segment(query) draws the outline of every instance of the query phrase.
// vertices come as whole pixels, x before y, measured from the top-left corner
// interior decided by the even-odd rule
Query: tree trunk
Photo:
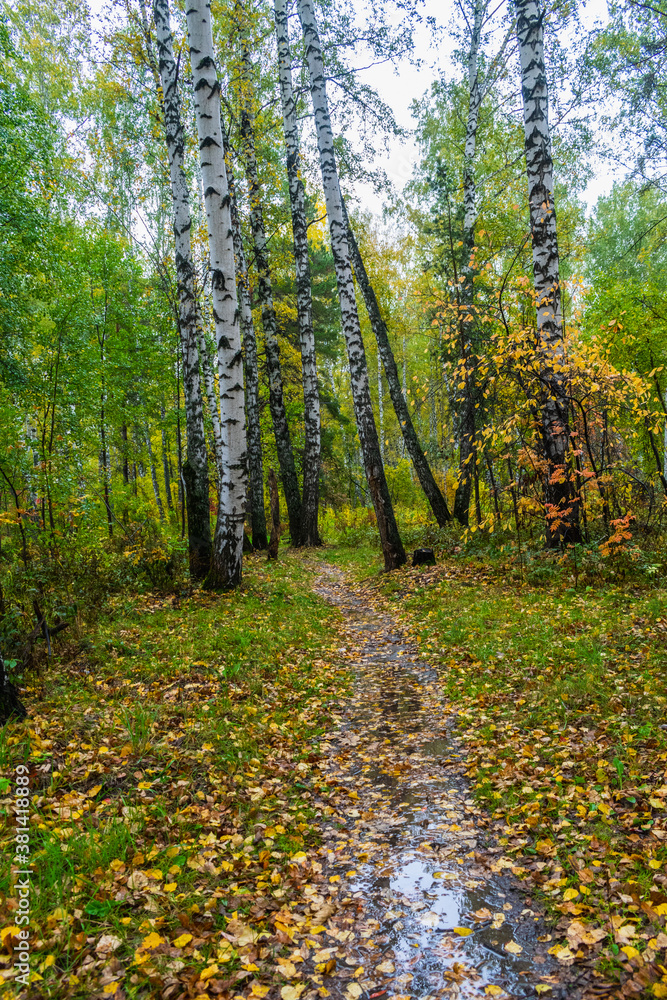
[[[218,358],[221,421],[224,446],[222,472],[211,569],[205,583],[208,587],[227,589],[238,585],[241,581],[246,489],[246,447],[242,353],[238,319],[234,253],[220,113],[220,89],[214,57],[210,4],[205,0],[190,0],[186,12],[205,204],[208,227],[212,295]]]
[[[536,299],[538,344],[544,389],[541,401],[541,434],[548,467],[545,494],[547,544],[552,547],[581,540],[578,511],[568,467],[570,445],[568,397],[565,379],[558,369],[563,360],[563,330],[559,273],[559,260],[554,195],[553,167],[548,119],[548,92],[543,43],[543,15],[536,0],[515,0],[517,36],[521,61],[526,161],[533,255],[534,290]]]
[[[157,474],[152,445],[148,423],[144,423],[144,436],[148,454],[153,490],[159,515],[160,521],[164,521],[165,517],[164,510],[160,494]]]
[[[121,427],[121,437],[123,442],[122,449],[122,469],[124,484],[129,485],[129,469],[128,446],[127,424],[123,423]]]
[[[174,508],[171,490],[171,479],[169,467],[169,459],[167,433],[165,427],[165,411],[164,402],[161,405],[161,443],[162,453],[163,475],[165,487],[166,500],[169,511],[173,512]]]
[[[321,169],[341,311],[342,326],[346,342],[355,415],[363,456],[365,471],[376,515],[386,570],[394,569],[404,564],[406,559],[395,518],[381,457],[370,392],[367,364],[356,303],[347,227],[344,216],[329,113],[321,45],[312,0],[298,0],[298,11],[303,31],[309,75]]]
[[[200,367],[204,384],[207,403],[212,425],[215,463],[218,483],[222,480],[223,454],[224,450],[220,417],[219,401],[216,392],[215,381],[207,339],[199,304],[196,304],[197,339]]]
[[[187,524],[190,575],[195,580],[203,580],[209,570],[212,554],[209,502],[209,479],[197,342],[196,301],[190,238],[191,220],[188,185],[184,169],[184,133],[181,118],[178,84],[178,69],[174,60],[168,0],[155,0],[153,9],[158,47],[158,62],[162,93],[166,141],[170,170],[179,308],[179,332],[183,365],[183,380],[186,424],[187,458],[181,469],[187,502]]]
[[[113,537],[113,513],[111,501],[111,492],[110,457],[109,457],[106,437],[105,412],[105,405],[106,395],[103,381],[103,385],[100,404],[100,440],[101,446],[99,460],[100,475],[102,480],[104,500],[107,519],[109,537]]]
[[[250,54],[245,40],[241,38],[242,56],[241,135],[248,192],[255,261],[258,278],[258,297],[262,315],[269,383],[269,400],[278,457],[290,528],[291,545],[301,546],[302,505],[283,393],[283,386],[278,337],[278,325],[273,300],[272,283],[262,205],[262,193],[259,178],[254,135],[254,118]]]
[[[280,508],[278,486],[277,480],[273,469],[269,469],[268,479],[271,519],[271,532],[270,543],[268,547],[268,558],[273,560],[277,559],[279,547],[280,535]]]
[[[233,236],[237,273],[237,285],[245,367],[245,397],[247,429],[248,464],[252,539],[252,548],[258,550],[265,550],[268,545],[266,519],[264,504],[263,464],[260,415],[259,378],[257,346],[247,268],[233,175],[227,146],[225,149]]]
[[[482,95],[479,81],[478,62],[482,22],[486,4],[483,0],[476,0],[468,61],[469,104],[464,151],[464,190],[463,261],[460,278],[459,319],[461,363],[463,368],[457,381],[464,384],[463,389],[457,390],[460,432],[459,476],[454,503],[454,517],[463,525],[469,524],[469,511],[473,480],[476,475],[476,405],[478,401],[475,380],[477,364],[473,341],[475,324],[474,301],[474,280],[475,270],[471,259],[475,243],[475,230],[477,215],[474,164],[479,113]]]
[[[274,0],[279,75],[293,235],[296,277],[297,307],[303,379],[305,436],[303,472],[303,494],[301,544],[308,546],[321,545],[318,526],[319,484],[321,456],[321,419],[317,377],[316,355],[312,303],[312,294],[304,187],[301,177],[301,169],[296,104],[293,93],[286,0]]]
[[[376,295],[369,279],[355,238],[351,229],[343,200],[341,200],[347,228],[347,233],[355,274],[363,294],[367,310],[387,379],[389,391],[405,444],[423,490],[428,500],[439,526],[442,527],[452,519],[445,500],[436,482],[412,421],[408,408],[405,395],[402,391],[397,367],[389,340],[387,328],[381,314]]]

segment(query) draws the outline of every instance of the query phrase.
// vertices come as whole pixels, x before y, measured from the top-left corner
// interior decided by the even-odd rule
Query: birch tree
[[[398,568],[406,559],[387,485],[372,406],[366,357],[356,303],[347,228],[344,217],[327,96],[322,49],[312,0],[298,0],[298,11],[303,33],[314,114],[322,180],[328,217],[341,313],[342,327],[346,343],[354,408],[366,476],[376,515],[386,570]]]
[[[342,204],[354,271],[363,295],[370,322],[378,345],[378,353],[383,365],[392,402],[404,441],[423,490],[440,527],[444,525],[452,519],[446,501],[436,482],[416,431],[407,405],[406,394],[401,388],[400,377],[389,339],[386,323],[382,316],[375,292],[369,278],[348,218],[344,199]],[[380,378],[378,384],[380,389]]]
[[[463,172],[464,204],[463,239],[459,322],[461,343],[460,347],[462,368],[459,384],[463,383],[463,389],[459,390],[459,436],[460,442],[459,475],[454,504],[454,517],[464,525],[468,523],[472,481],[477,460],[476,423],[476,396],[474,384],[474,370],[475,364],[473,340],[475,320],[474,315],[474,268],[472,262],[477,214],[474,158],[476,148],[479,113],[482,100],[482,90],[479,77],[479,57],[482,23],[487,4],[484,0],[475,0],[472,24],[470,28],[470,44],[468,60],[468,113],[466,125]]]
[[[191,216],[188,184],[184,168],[184,135],[178,86],[178,70],[174,59],[168,0],[154,0],[153,12],[157,36],[159,77],[161,86],[165,133],[170,172],[179,310],[178,319],[183,368],[183,382],[186,420],[187,458],[182,470],[186,493],[189,559],[190,573],[194,580],[202,580],[209,571],[212,549],[209,509],[209,482],[199,361],[196,301],[191,245]]]
[[[225,154],[230,201],[230,208],[237,274],[237,288],[244,355],[246,399],[247,437],[252,544],[254,549],[265,550],[268,545],[266,518],[264,505],[263,468],[260,415],[259,378],[257,345],[247,267],[233,174],[228,146],[226,145]]]
[[[244,164],[247,181],[254,255],[258,278],[257,293],[261,310],[269,383],[269,400],[281,478],[287,509],[292,545],[301,545],[302,504],[284,398],[278,334],[278,323],[273,300],[272,280],[265,226],[254,130],[254,98],[252,84],[252,66],[246,38],[241,34],[241,106],[240,127]],[[237,4],[237,16],[241,13]]]
[[[568,468],[570,445],[569,406],[566,383],[562,373],[564,353],[558,243],[554,197],[554,182],[548,114],[548,89],[544,56],[543,14],[536,0],[515,0],[516,28],[521,67],[526,166],[533,256],[533,281],[537,315],[537,350],[543,388],[541,400],[541,434],[547,466],[545,489],[547,540],[550,547],[580,540],[578,509]]]
[[[190,0],[186,13],[190,53],[210,256],[211,287],[217,351],[221,420],[223,440],[223,461],[211,569],[206,581],[209,587],[227,589],[241,582],[246,492],[246,445],[242,354],[238,316],[233,239],[220,112],[220,87],[214,58],[210,3],[205,0]]]
[[[309,546],[321,544],[318,529],[319,484],[321,453],[321,419],[318,387],[310,269],[304,187],[301,172],[298,125],[293,90],[286,0],[274,0],[279,77],[290,201],[296,276],[297,307],[303,380],[305,437],[303,472],[303,495],[301,537],[302,544]]]

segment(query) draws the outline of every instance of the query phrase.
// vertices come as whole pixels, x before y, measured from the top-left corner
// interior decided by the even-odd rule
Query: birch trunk
[[[386,325],[382,317],[376,295],[369,279],[355,238],[350,226],[344,202],[342,201],[344,216],[347,227],[347,233],[355,274],[365,300],[366,307],[378,347],[378,353],[381,358],[386,375],[390,395],[403,436],[403,440],[410,456],[419,481],[440,527],[444,526],[451,518],[446,502],[435,480],[423,448],[419,440],[409,412],[404,392],[402,392],[398,370],[390,344]],[[404,361],[404,384],[406,368]]]
[[[526,163],[533,255],[534,291],[536,296],[538,349],[545,388],[541,401],[541,434],[548,467],[545,490],[547,543],[552,547],[580,540],[578,509],[568,468],[569,450],[569,413],[566,382],[558,369],[563,362],[564,352],[557,232],[554,199],[554,183],[548,115],[548,92],[543,45],[543,14],[536,0],[515,0],[517,37],[521,61]]]
[[[210,352],[200,310],[197,306],[197,341],[201,372],[205,389],[206,400],[212,424],[215,463],[218,482],[222,479],[223,460],[223,443],[220,416],[219,402],[216,392],[214,373],[211,361]]]
[[[210,572],[205,581],[209,588],[230,589],[241,582],[246,490],[246,447],[242,353],[238,320],[234,254],[220,112],[220,89],[214,57],[210,4],[207,0],[189,0],[186,14],[208,233],[213,310],[217,348],[223,454],[217,518]]]
[[[293,90],[286,0],[274,0],[279,76],[293,235],[296,277],[297,306],[303,381],[305,438],[303,472],[303,493],[301,543],[307,546],[321,545],[318,528],[319,484],[321,456],[321,422],[312,303],[312,294],[304,187],[301,174],[298,125]]]
[[[245,39],[242,39],[242,73],[241,134],[250,208],[250,216],[258,281],[258,296],[262,317],[269,382],[269,400],[281,477],[287,509],[292,546],[301,546],[302,505],[283,393],[283,386],[278,337],[278,325],[273,300],[272,282],[262,204],[262,193],[259,178],[255,143],[253,97],[251,90],[251,72],[250,54]]]
[[[454,503],[454,517],[463,525],[469,524],[469,510],[476,463],[476,407],[475,376],[476,360],[474,356],[474,268],[471,258],[474,250],[477,213],[474,164],[479,114],[482,97],[478,67],[481,30],[486,4],[483,0],[476,0],[471,34],[468,67],[469,102],[464,151],[464,191],[463,260],[460,285],[459,318],[461,360],[464,370],[461,374],[464,387],[458,394],[460,441],[459,474]]]
[[[158,49],[158,66],[162,95],[166,141],[170,171],[179,309],[179,331],[183,369],[183,380],[186,426],[187,457],[180,470],[186,494],[189,565],[191,577],[195,580],[203,580],[210,568],[212,549],[209,506],[209,481],[197,339],[196,301],[190,239],[191,229],[191,216],[188,185],[184,169],[184,135],[181,117],[178,72],[173,53],[168,0],[155,0],[153,9]]]
[[[259,377],[256,334],[254,325],[246,259],[244,249],[233,175],[229,158],[229,150],[225,146],[228,184],[230,195],[230,207],[237,274],[237,287],[245,367],[245,397],[247,428],[247,437],[252,546],[256,550],[266,550],[268,544],[266,518],[264,504],[263,463],[260,416]]]
[[[406,557],[396,522],[383,466],[372,406],[367,364],[356,303],[347,227],[345,222],[328,105],[321,44],[312,0],[298,0],[298,11],[303,31],[321,169],[341,311],[342,328],[345,338],[350,370],[351,388],[365,471],[376,515],[386,570],[396,569],[405,563]]]

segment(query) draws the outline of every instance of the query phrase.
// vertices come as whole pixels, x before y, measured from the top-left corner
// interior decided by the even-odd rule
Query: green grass
[[[135,965],[134,953],[151,929],[170,939],[182,932],[184,922],[202,922],[196,933],[208,942],[224,928],[231,912],[249,910],[256,895],[290,893],[289,855],[318,839],[307,777],[331,703],[345,693],[347,676],[332,665],[340,614],[312,592],[311,583],[322,567],[316,555],[283,553],[276,564],[256,555],[246,559],[242,589],[222,596],[197,591],[176,599],[157,594],[111,596],[103,614],[82,624],[81,636],[68,639],[41,680],[42,701],[30,690],[25,698],[31,718],[0,730],[0,749],[6,768],[27,757],[38,767],[32,786],[31,849],[39,891],[32,894],[31,928],[41,961],[51,955],[40,985],[43,996],[87,997],[96,990],[94,974],[81,969],[87,939],[109,933],[123,939],[115,957],[127,964],[134,977],[127,996],[152,996],[148,963]],[[150,885],[162,887],[148,910],[135,902],[126,882],[133,872],[149,873]],[[206,943],[183,956],[190,973],[204,967],[214,945]],[[12,925],[10,878],[5,867],[0,887],[4,924]],[[9,845],[14,830],[5,824],[2,841]],[[0,799],[6,821],[8,799]]]

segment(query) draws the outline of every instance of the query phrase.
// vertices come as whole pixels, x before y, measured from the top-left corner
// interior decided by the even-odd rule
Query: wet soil
[[[338,969],[322,983],[333,996],[382,1000],[390,996],[423,998],[450,997],[578,997],[579,991],[547,951],[554,944],[538,908],[509,873],[502,849],[487,838],[484,815],[476,808],[464,779],[460,751],[434,669],[421,661],[386,610],[365,593],[351,591],[339,571],[329,566],[315,589],[344,613],[349,643],[339,651],[355,670],[355,689],[329,745],[323,775],[331,794],[322,803],[330,818],[321,857],[329,899],[322,898],[322,919],[334,910],[339,914],[337,945],[314,956],[321,969]]]

